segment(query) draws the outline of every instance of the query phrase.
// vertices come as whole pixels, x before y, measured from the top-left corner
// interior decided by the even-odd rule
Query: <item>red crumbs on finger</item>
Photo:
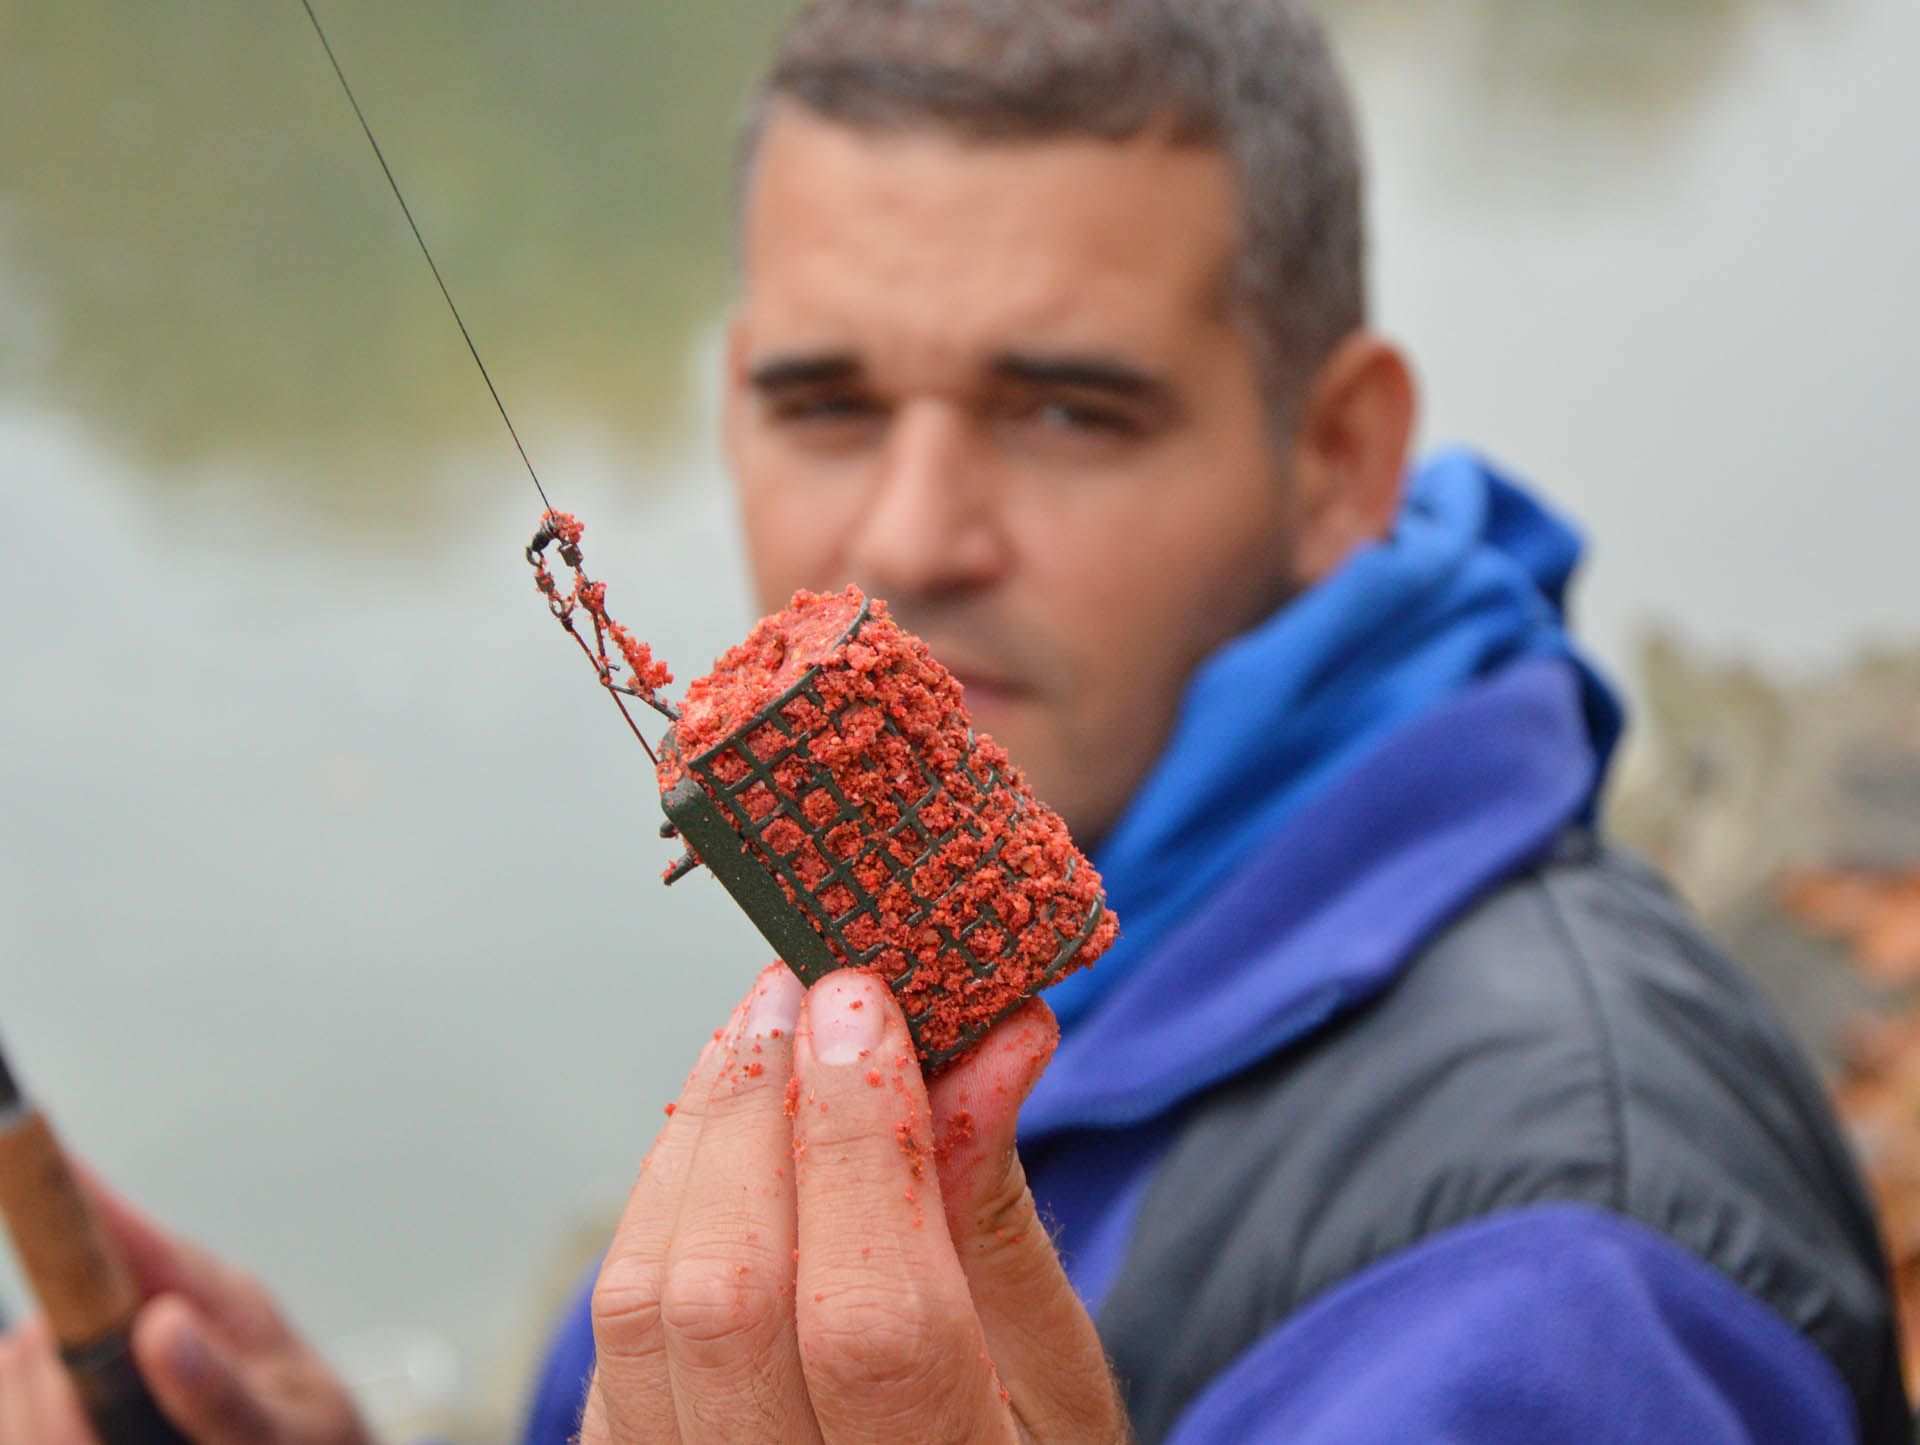
[[[801,1084],[798,1074],[790,1077],[785,1091],[784,1112],[787,1118],[792,1119],[797,1115],[799,1096]]]
[[[878,1088],[881,1087],[883,1081],[882,1076],[879,1071],[876,1069],[868,1072],[866,1081],[870,1087]]]
[[[673,1116],[676,1112],[677,1108],[677,1104],[673,1102],[669,1102],[664,1107],[664,1114],[669,1117]]]
[[[896,1141],[902,1153],[908,1158],[911,1175],[917,1179],[923,1177],[928,1152],[909,1122],[903,1121],[895,1125]]]
[[[955,1150],[962,1148],[974,1137],[974,1122],[969,1111],[962,1110],[950,1115],[935,1144],[935,1157],[937,1162],[945,1163]]]
[[[766,1070],[763,1063],[757,1060],[750,1063],[745,1070],[746,1077],[755,1078],[762,1076]]]

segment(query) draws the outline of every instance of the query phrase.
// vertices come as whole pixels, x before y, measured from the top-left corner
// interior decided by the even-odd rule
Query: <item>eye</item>
[[[1055,432],[1112,435],[1131,435],[1138,431],[1138,426],[1132,417],[1120,409],[1073,399],[1054,398],[1042,401],[1032,411],[1032,420],[1042,427]]]
[[[1050,388],[1006,398],[1000,409],[999,424],[1009,445],[1065,465],[1079,460],[1109,462],[1116,453],[1134,446],[1146,437],[1150,428],[1137,409],[1119,400]]]
[[[855,386],[797,388],[781,391],[765,397],[764,425],[797,455],[837,458],[866,454],[885,434],[890,409],[884,401]]]
[[[800,393],[778,396],[770,400],[769,413],[778,422],[794,424],[832,424],[877,417],[882,410],[871,398],[850,391]]]

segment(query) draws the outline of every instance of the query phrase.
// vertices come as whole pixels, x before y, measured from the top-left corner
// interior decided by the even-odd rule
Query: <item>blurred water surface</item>
[[[619,1199],[700,1036],[743,986],[765,950],[705,879],[664,894],[647,769],[527,584],[518,554],[538,506],[297,6],[83,4],[0,8],[0,491],[11,547],[0,585],[7,705],[0,712],[0,1032],[76,1140],[153,1209],[261,1271],[399,1419],[422,1396],[497,1410],[515,1397],[550,1275]],[[1920,105],[1903,59],[1920,52],[1920,11],[1907,0],[1345,1],[1332,14],[1361,94],[1374,161],[1379,318],[1413,347],[1429,392],[1428,439],[1471,439],[1534,478],[1587,524],[1597,551],[1582,601],[1590,632],[1616,661],[1650,616],[1789,667],[1920,629],[1910,431],[1920,351]],[[622,614],[691,676],[748,622],[724,479],[710,441],[734,109],[786,5],[562,6],[341,1],[323,7],[337,46],[555,499],[589,518],[588,549]],[[409,1389],[374,1380],[418,1358]]]

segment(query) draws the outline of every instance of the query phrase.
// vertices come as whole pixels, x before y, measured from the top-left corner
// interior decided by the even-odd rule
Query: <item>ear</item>
[[[1417,409],[1416,387],[1410,366],[1397,347],[1372,332],[1361,331],[1349,336],[1323,365],[1309,387],[1294,439],[1295,537],[1291,571],[1298,585],[1311,585],[1335,570],[1356,548],[1389,535],[1397,516]]]

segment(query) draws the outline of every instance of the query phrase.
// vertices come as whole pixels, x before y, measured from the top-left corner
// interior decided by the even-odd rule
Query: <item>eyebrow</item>
[[[1164,378],[1134,365],[1099,355],[1060,354],[1015,352],[1002,354],[993,361],[992,372],[1002,379],[1033,385],[1065,386],[1085,390],[1105,392],[1122,399],[1168,405],[1174,398],[1173,388]]]
[[[755,390],[766,392],[831,383],[856,378],[863,369],[854,354],[841,352],[779,354],[753,365],[748,374],[749,383]]]

